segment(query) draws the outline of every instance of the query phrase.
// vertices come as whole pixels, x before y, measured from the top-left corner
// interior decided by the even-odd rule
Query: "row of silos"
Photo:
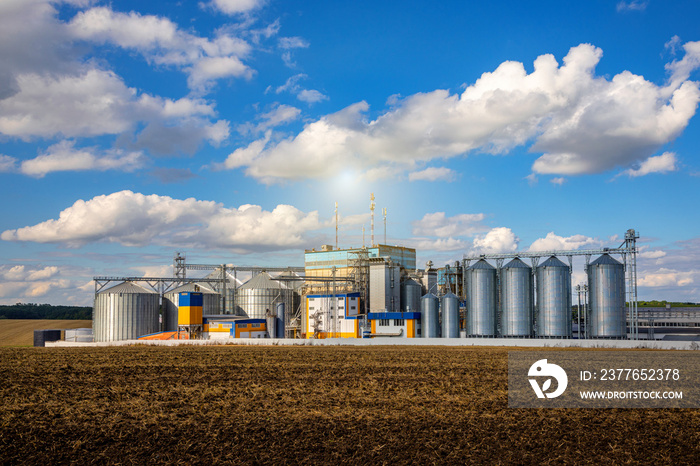
[[[533,278],[532,268],[516,257],[500,269],[500,277],[495,268],[482,258],[466,270],[466,315],[465,328],[467,337],[509,337],[572,338],[571,273],[569,266],[552,256],[537,267]],[[590,312],[587,318],[590,337],[595,338],[626,338],[626,314],[625,310],[624,265],[605,254],[587,266],[590,294]],[[449,293],[441,300],[430,294],[423,297],[421,304],[423,315],[422,327],[424,337],[436,337],[438,332],[439,313],[438,308],[442,308],[442,337],[459,337],[459,317],[457,297]]]
[[[221,314],[221,302],[219,293],[205,286],[191,283],[183,285],[164,294],[162,303],[163,315],[162,329],[160,321],[161,300],[159,293],[131,282],[124,282],[96,294],[93,311],[93,320],[94,338],[96,342],[136,339],[141,336],[164,331],[176,331],[178,327],[178,314],[179,296],[181,292],[201,292],[203,296],[203,313],[208,316]],[[273,279],[267,272],[262,272],[237,289],[234,299],[235,314],[252,318],[265,318],[267,311],[274,311],[281,302],[289,309],[296,309],[299,304],[299,293],[294,289],[299,280],[291,279],[283,282]]]

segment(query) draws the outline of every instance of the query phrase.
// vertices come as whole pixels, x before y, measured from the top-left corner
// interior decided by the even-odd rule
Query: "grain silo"
[[[440,335],[439,308],[439,299],[430,292],[422,297],[421,302],[421,327],[422,337],[427,338],[438,338]]]
[[[548,338],[570,338],[572,334],[571,285],[571,272],[569,266],[553,256],[537,267],[536,274],[537,281],[536,285],[537,293],[537,336]]]
[[[589,321],[590,335],[594,338],[623,338],[627,337],[626,320],[625,289],[625,270],[622,264],[607,254],[603,254],[588,266],[588,279],[590,308]]]
[[[532,269],[518,258],[515,258],[501,269],[500,282],[501,336],[508,337],[533,337],[533,310],[534,304],[533,299],[534,295]]]
[[[93,311],[93,322],[94,342],[100,342],[136,339],[140,336],[159,332],[159,294],[130,282],[123,283],[97,293]]]
[[[266,312],[274,312],[277,303],[283,302],[289,307],[293,306],[294,298],[294,292],[281,282],[273,279],[267,272],[262,272],[252,278],[238,289],[235,298],[236,312],[239,315],[245,314],[250,318],[266,319]]]
[[[401,305],[400,310],[403,312],[420,312],[421,307],[422,286],[413,279],[409,278],[400,283],[400,301]]]
[[[457,296],[450,292],[447,293],[440,298],[440,304],[442,315],[442,338],[460,338],[460,332],[459,300]]]
[[[481,259],[467,269],[467,317],[466,328],[467,336],[480,336],[491,337],[496,336],[497,332],[496,310],[497,308],[497,282],[496,269],[485,260]]]

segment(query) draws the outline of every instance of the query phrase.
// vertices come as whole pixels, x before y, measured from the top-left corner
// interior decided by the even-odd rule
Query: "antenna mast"
[[[369,247],[374,247],[375,244],[374,239],[374,223],[375,197],[373,193],[371,193],[370,199],[371,221],[371,246]]]
[[[335,205],[335,234],[336,232],[335,239],[335,248],[337,251],[338,247],[338,203],[336,200]]]
[[[387,244],[387,207],[383,208],[383,212],[384,230],[384,244]]]

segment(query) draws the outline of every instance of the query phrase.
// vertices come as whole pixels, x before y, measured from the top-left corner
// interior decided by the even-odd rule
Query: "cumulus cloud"
[[[321,101],[328,100],[328,97],[317,90],[311,90],[305,89],[300,91],[297,95],[297,99],[310,104],[316,103]]]
[[[491,230],[485,235],[476,237],[473,241],[473,252],[480,254],[503,253],[511,253],[517,251],[520,239],[514,234],[510,228],[502,227],[498,227]]]
[[[58,267],[54,266],[29,266],[23,265],[0,265],[0,277],[2,277],[2,283],[0,283],[0,298],[33,298],[47,295],[51,290],[68,288],[71,284],[70,280],[60,278],[60,271]]]
[[[530,246],[529,251],[536,252],[543,251],[566,250],[575,250],[583,247],[590,248],[598,248],[603,246],[602,242],[597,239],[578,234],[567,237],[558,236],[553,232],[549,232],[545,238],[540,238],[534,241]]]
[[[213,82],[222,78],[232,77],[250,79],[254,71],[241,61],[249,55],[252,46],[242,39],[223,33],[213,39],[199,37],[183,31],[174,23],[167,18],[133,12],[127,13],[116,12],[108,7],[95,7],[77,14],[68,25],[68,29],[74,38],[88,41],[99,44],[110,43],[126,49],[137,50],[151,63],[179,67],[189,74],[188,84],[191,89],[201,92],[207,91]]]
[[[33,159],[24,161],[20,164],[20,172],[26,175],[41,178],[50,172],[65,171],[80,171],[91,170],[104,171],[108,170],[133,171],[144,166],[146,162],[145,156],[140,152],[128,152],[117,150],[112,150],[100,154],[97,148],[75,148],[75,141],[63,141],[48,148],[46,152]]]
[[[361,102],[307,124],[302,132],[286,139],[272,138],[262,151],[244,168],[248,175],[269,182],[277,180],[324,176],[332,173],[338,160],[361,170],[367,167],[394,167],[398,169],[411,169],[416,163],[462,155],[474,150],[492,153],[505,153],[517,146],[530,146],[531,151],[543,153],[533,164],[533,173],[563,175],[598,173],[644,160],[679,135],[695,112],[700,98],[698,83],[687,80],[690,73],[700,66],[700,42],[684,44],[685,58],[670,65],[671,76],[667,85],[658,86],[626,70],[610,78],[595,76],[595,68],[602,56],[601,49],[585,43],[571,49],[560,65],[552,55],[542,55],[535,60],[533,72],[527,73],[522,63],[508,61],[501,64],[495,71],[485,73],[459,96],[443,90],[416,94],[394,102],[393,106],[374,120],[367,119],[368,104]],[[289,80],[283,88],[293,88]]]
[[[653,273],[645,273],[641,275],[638,281],[638,285],[641,287],[650,287],[654,288],[663,287],[683,287],[693,284],[696,277],[700,275],[697,271],[689,271],[683,272],[672,269],[662,268]]]
[[[146,129],[141,134],[136,148],[152,149],[158,153],[164,152],[158,147],[165,142],[171,142],[179,135],[187,136],[187,141],[180,141],[195,146],[206,140],[216,145],[229,136],[228,122],[224,120],[213,122],[210,118],[216,115],[213,106],[200,99],[185,98],[174,100],[138,93],[135,89],[127,87],[119,76],[112,72],[95,69],[87,69],[78,75],[51,76],[32,74],[21,75],[17,78],[18,92],[12,96],[0,101],[0,133],[21,138],[27,140],[34,136],[49,137],[57,136],[72,137],[84,137],[120,134],[136,130],[139,122],[147,123]],[[150,133],[159,128],[173,128],[168,138],[162,129],[154,138]],[[53,103],[47,107],[46,102]]]
[[[643,176],[654,173],[668,173],[677,170],[677,163],[676,154],[672,152],[666,152],[661,155],[651,157],[639,164],[638,168],[632,168],[625,170],[622,174],[632,177],[636,177]]]
[[[228,208],[219,203],[197,200],[192,198],[181,200],[159,195],[146,195],[129,191],[122,191],[88,200],[78,200],[70,207],[62,211],[57,219],[51,219],[33,226],[4,231],[0,237],[4,241],[25,241],[41,243],[58,243],[76,247],[93,242],[113,242],[128,246],[141,246],[149,244],[184,245],[190,247],[202,247],[228,249],[244,254],[256,250],[278,250],[306,245],[308,232],[321,228],[317,212],[305,213],[289,205],[279,205],[271,211],[266,211],[255,205],[243,205],[237,208]]]
[[[213,0],[208,4],[215,9],[227,15],[236,15],[244,13],[247,13],[260,7],[265,3],[265,0]]]
[[[456,179],[457,175],[454,170],[444,167],[428,167],[426,169],[409,173],[408,177],[409,181],[432,181],[430,182],[441,181],[451,182]]]
[[[486,229],[481,223],[485,218],[485,214],[459,214],[448,218],[444,212],[426,213],[422,219],[412,223],[412,234],[420,236],[437,236],[442,238],[456,236],[471,236]]]

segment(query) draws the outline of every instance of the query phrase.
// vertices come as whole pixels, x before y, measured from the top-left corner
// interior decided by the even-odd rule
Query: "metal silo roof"
[[[140,294],[156,294],[156,292],[152,290],[143,287],[131,282],[127,281],[105,290],[100,291],[98,294],[109,293]]]
[[[262,272],[249,280],[238,289],[243,290],[250,289],[248,290],[261,289],[289,289],[278,281],[272,279],[272,277],[266,272]]]
[[[589,264],[591,265],[622,265],[621,263],[616,260],[608,254],[603,254],[598,258],[594,261]]]
[[[174,289],[168,293],[191,292],[199,292],[205,294],[218,294],[217,292],[205,286],[194,283],[188,283]],[[198,286],[199,290],[195,290],[195,286]]]
[[[551,256],[551,257],[541,264],[539,266],[540,268],[545,267],[567,267],[568,269],[568,265],[567,265],[554,256]]]
[[[526,264],[518,258],[514,258],[514,259],[504,266],[503,268],[525,268],[530,269],[531,267]]]
[[[484,259],[480,259],[479,261],[469,267],[469,270],[480,269],[486,269],[490,270],[495,268]]]

